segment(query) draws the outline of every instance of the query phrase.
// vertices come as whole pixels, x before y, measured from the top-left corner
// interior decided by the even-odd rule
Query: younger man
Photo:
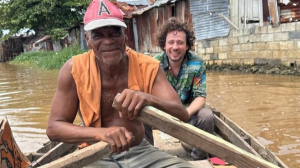
[[[206,71],[205,62],[200,57],[189,52],[194,43],[195,38],[192,30],[188,26],[188,25],[179,21],[175,18],[170,18],[168,22],[162,26],[157,38],[158,44],[163,51],[165,52],[154,57],[160,61],[168,80],[177,93],[183,105],[185,105],[189,115],[189,124],[193,125],[198,128],[210,133],[213,133],[214,125],[214,117],[212,111],[205,107],[206,97]],[[193,160],[205,159],[207,157],[207,153],[196,148],[192,148],[190,155]],[[187,149],[185,144],[181,144]]]

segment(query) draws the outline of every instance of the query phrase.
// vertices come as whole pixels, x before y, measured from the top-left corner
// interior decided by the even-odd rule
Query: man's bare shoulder
[[[72,74],[73,61],[72,58],[65,62],[65,63],[62,67],[59,73],[58,78],[58,86],[57,84],[58,90],[56,91],[64,91],[62,92],[69,91],[74,91],[76,88],[75,82],[73,77]]]
[[[73,61],[71,57],[67,62],[66,60],[66,62],[63,66],[60,71],[60,73],[67,71],[71,72],[73,64]]]
[[[58,78],[59,80],[63,80],[64,81],[68,79],[68,80],[70,79],[74,79],[70,76],[72,76],[71,74],[73,65],[73,61],[72,58],[68,60],[63,66],[60,70]]]

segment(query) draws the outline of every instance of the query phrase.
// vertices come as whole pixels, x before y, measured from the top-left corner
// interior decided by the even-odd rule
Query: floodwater
[[[207,102],[222,112],[265,145],[272,151],[290,167],[300,167],[300,113],[300,82],[300,77],[271,75],[254,75],[234,73],[223,73],[211,71],[207,73],[207,85],[208,93]],[[56,87],[59,70],[43,70],[34,68],[30,66],[21,65],[17,66],[4,63],[0,63],[0,116],[7,116],[15,138],[20,148],[24,153],[33,152],[42,146],[47,140],[45,133],[51,103]]]

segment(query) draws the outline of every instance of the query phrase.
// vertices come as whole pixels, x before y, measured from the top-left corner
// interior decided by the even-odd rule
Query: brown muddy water
[[[208,102],[226,115],[265,145],[272,151],[290,167],[300,167],[300,77],[271,75],[254,75],[234,73],[224,73],[209,71],[207,75]],[[56,87],[59,70],[43,70],[23,65],[17,66],[4,63],[0,63],[0,116],[7,116],[15,138],[23,153],[33,152],[42,146],[42,144],[48,140],[45,133],[51,103]]]

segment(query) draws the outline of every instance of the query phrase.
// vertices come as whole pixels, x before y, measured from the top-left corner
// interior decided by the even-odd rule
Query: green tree
[[[71,26],[75,23],[79,23],[83,21],[83,16],[86,9],[91,0],[0,0],[0,29],[7,29],[11,31],[7,36],[17,33],[20,30],[24,28],[28,28],[33,30],[38,33],[56,35],[56,33],[63,34],[62,32],[67,30]]]

